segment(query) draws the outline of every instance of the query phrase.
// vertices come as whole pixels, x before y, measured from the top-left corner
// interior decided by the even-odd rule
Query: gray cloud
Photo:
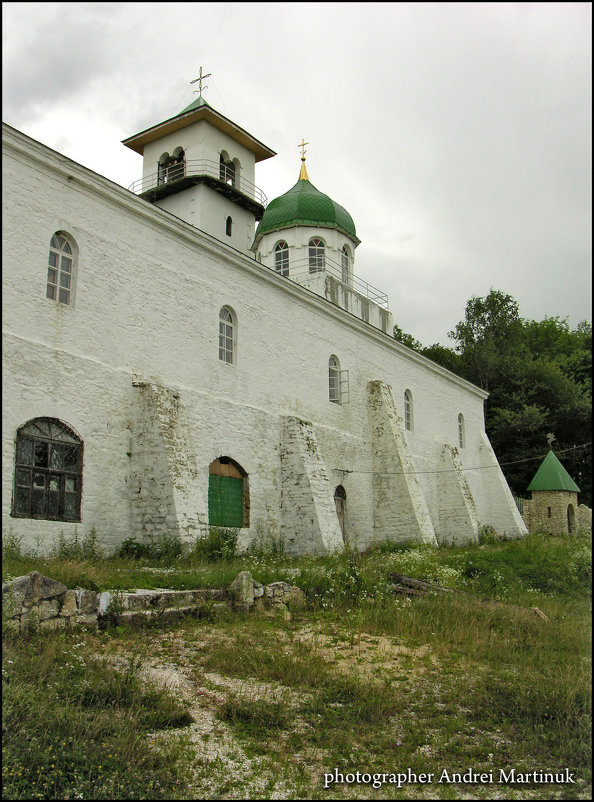
[[[361,277],[389,293],[396,321],[423,342],[447,341],[446,334],[462,316],[466,299],[495,287],[516,296],[525,317],[568,316],[573,324],[590,317],[591,213],[591,7],[586,4],[412,4],[124,3],[56,4],[4,3],[4,112],[6,121],[55,148],[60,140],[71,157],[127,186],[141,174],[140,160],[120,145],[119,140],[179,111],[194,98],[189,83],[201,65],[212,74],[206,95],[210,103],[278,152],[278,157],[258,165],[257,180],[270,199],[288,190],[298,178],[300,137],[308,139],[308,171],[313,183],[351,211],[361,240],[355,265]]]

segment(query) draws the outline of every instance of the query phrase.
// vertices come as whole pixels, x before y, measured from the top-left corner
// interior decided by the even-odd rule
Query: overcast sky
[[[517,298],[523,318],[568,317],[572,326],[591,317],[591,7],[590,3],[473,4],[339,3],[3,3],[3,121],[125,187],[142,175],[142,158],[121,144],[121,140],[178,113],[196,97],[190,84],[200,68],[212,74],[203,96],[210,104],[279,154],[257,166],[256,181],[270,199],[286,192],[299,178],[301,137],[307,139],[307,166],[311,182],[351,212],[361,241],[354,268],[361,278],[388,293],[395,322],[426,345],[437,342],[452,346],[447,334],[463,316],[467,299],[496,288]]]

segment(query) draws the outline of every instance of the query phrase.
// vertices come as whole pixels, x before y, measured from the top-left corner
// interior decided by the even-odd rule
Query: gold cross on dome
[[[302,149],[302,154],[301,158],[304,162],[305,160],[305,145],[309,145],[309,142],[305,142],[303,138],[302,137],[302,142],[297,146]]]
[[[194,90],[194,93],[199,92],[200,97],[202,96],[202,92],[203,88],[202,83],[206,78],[211,77],[212,74],[210,73],[203,75],[202,71],[202,67],[200,65],[199,77],[191,81],[190,80],[190,84],[195,84],[193,83],[199,82],[199,90]]]

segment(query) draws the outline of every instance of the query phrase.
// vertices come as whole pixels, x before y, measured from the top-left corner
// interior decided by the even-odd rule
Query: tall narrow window
[[[348,285],[349,281],[350,265],[350,261],[348,248],[344,246],[341,252],[341,264],[342,282]]]
[[[56,232],[52,237],[50,243],[46,297],[67,305],[71,305],[74,268],[74,243],[62,232]]]
[[[289,251],[287,243],[281,240],[275,247],[275,269],[281,276],[288,277],[289,273]]]
[[[345,525],[346,509],[346,492],[343,486],[339,485],[335,490],[334,494],[335,506],[343,539],[346,543]]]
[[[12,516],[19,517],[66,521],[81,521],[80,508],[82,483],[83,441],[69,426],[54,418],[36,418],[25,424],[17,432]]]
[[[404,395],[404,406],[405,426],[406,430],[413,431],[413,404],[411,391],[407,389]]]
[[[228,216],[226,220],[226,235],[231,237],[232,233],[232,220],[231,216]]]
[[[340,404],[340,364],[338,358],[333,355],[329,359],[329,400],[334,403]]]
[[[325,267],[325,249],[324,242],[318,238],[314,238],[309,241],[309,272],[314,273],[323,271]]]
[[[458,426],[459,442],[459,446],[462,450],[465,446],[465,426],[464,417],[461,412],[458,416]]]
[[[210,526],[238,528],[249,526],[249,514],[250,504],[249,499],[248,476],[244,469],[236,462],[229,457],[221,456],[209,465],[208,516]]]
[[[236,360],[236,321],[234,313],[229,307],[224,307],[220,310],[219,317],[219,359],[229,364],[235,364]]]

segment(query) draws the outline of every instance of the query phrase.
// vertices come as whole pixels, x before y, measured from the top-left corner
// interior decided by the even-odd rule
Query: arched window
[[[160,157],[158,161],[158,184],[162,184],[167,182],[168,176],[168,166],[170,162],[170,157],[168,152],[164,152]]]
[[[345,285],[349,283],[350,267],[350,256],[348,248],[344,246],[341,251],[341,267],[342,281]]]
[[[325,266],[325,246],[323,241],[318,238],[312,238],[309,242],[309,272],[312,273],[324,271]]]
[[[12,516],[19,517],[65,521],[81,521],[80,511],[82,483],[83,443],[80,437],[67,425],[55,418],[35,418],[18,429],[16,443],[14,485]]]
[[[289,274],[289,251],[287,243],[281,240],[275,247],[275,271],[286,278]]]
[[[249,514],[250,504],[249,499],[248,476],[244,469],[237,462],[226,456],[222,456],[212,462],[209,469],[208,512],[209,522],[211,526],[238,528],[249,526]]]
[[[407,389],[404,395],[404,410],[405,426],[406,430],[413,431],[413,403],[411,391]]]
[[[178,179],[184,177],[185,173],[185,153],[182,147],[177,147],[170,156],[168,152],[163,153],[159,159],[158,164],[158,177],[157,184],[167,183]]]
[[[185,153],[183,148],[179,147],[174,150],[171,162],[168,171],[170,181],[184,177],[185,173]]]
[[[335,506],[343,539],[346,543],[345,527],[346,507],[346,492],[343,486],[339,485],[335,490],[334,495]]]
[[[237,329],[235,313],[227,306],[221,308],[219,315],[219,359],[229,364],[236,364],[236,335]]]
[[[458,416],[458,426],[459,442],[459,446],[462,450],[465,446],[465,426],[464,417],[461,412]]]
[[[235,186],[236,178],[236,174],[234,162],[230,158],[226,151],[222,151],[220,155],[219,168],[219,177],[222,182],[230,186]]]
[[[228,216],[226,220],[226,235],[231,237],[232,233],[232,220],[231,216]]]
[[[63,304],[70,305],[72,301],[72,295],[75,263],[75,244],[73,239],[64,232],[56,232],[52,237],[50,243],[46,297]]]
[[[340,364],[338,358],[332,354],[329,359],[329,400],[334,403],[340,404]]]

